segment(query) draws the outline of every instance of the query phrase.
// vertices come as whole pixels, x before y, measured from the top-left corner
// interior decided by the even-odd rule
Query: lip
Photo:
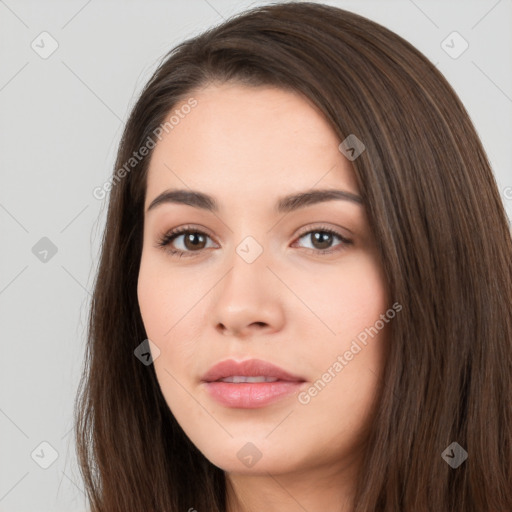
[[[306,381],[302,377],[292,374],[269,362],[257,359],[252,359],[239,362],[229,358],[213,366],[200,380],[211,397],[224,406],[235,408],[256,408],[263,407],[284,398],[289,395],[298,391]],[[237,383],[219,382],[221,379],[235,376],[261,376],[279,379],[273,382],[243,383]]]
[[[238,376],[261,376],[277,378],[282,381],[297,382],[306,380],[301,377],[294,375],[275,365],[266,361],[258,359],[251,359],[238,362],[232,359],[227,359],[215,365],[202,376],[202,381],[209,382],[213,382],[227,377]]]

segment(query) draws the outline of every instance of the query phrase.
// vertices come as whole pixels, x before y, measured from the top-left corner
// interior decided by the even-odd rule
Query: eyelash
[[[174,229],[164,234],[157,242],[156,246],[161,248],[174,257],[192,257],[204,251],[204,248],[196,251],[185,251],[169,248],[169,244],[175,240],[179,235],[192,233],[204,235],[210,238],[208,234],[190,226],[186,226]],[[334,248],[320,250],[307,248],[305,249],[317,255],[321,255],[333,253],[344,250],[345,246],[352,245],[353,241],[348,239],[336,231],[324,226],[321,226],[299,234],[297,241],[307,235],[318,232],[327,233],[337,237],[343,242]]]

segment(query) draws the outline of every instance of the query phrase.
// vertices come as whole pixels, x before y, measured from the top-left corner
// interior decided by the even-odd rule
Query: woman
[[[503,205],[485,152],[463,105],[442,75],[418,50],[389,30],[356,14],[322,4],[294,3],[260,7],[233,18],[172,50],[143,90],[125,128],[111,182],[108,217],[90,317],[87,359],[77,404],[77,448],[92,511],[163,511],[334,510],[343,512],[512,511],[512,241]]]

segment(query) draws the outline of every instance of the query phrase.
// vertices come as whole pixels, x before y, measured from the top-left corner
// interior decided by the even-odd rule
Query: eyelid
[[[352,241],[350,237],[354,236],[352,232],[346,228],[342,228],[339,226],[334,227],[327,225],[330,223],[323,222],[319,222],[311,226],[311,225],[306,226],[299,231],[299,232],[295,237],[296,239],[300,238],[304,235],[309,233],[312,231],[329,231],[338,236],[346,241]],[[340,231],[344,229],[350,233],[348,236],[340,232]]]

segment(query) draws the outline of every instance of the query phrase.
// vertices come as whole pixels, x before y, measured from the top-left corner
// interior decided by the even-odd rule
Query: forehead
[[[318,109],[307,99],[297,93],[273,87],[251,87],[230,83],[210,85],[189,95],[198,102],[194,108],[180,110],[189,98],[176,105],[168,115],[178,114],[179,122],[158,141],[152,155],[148,171],[146,207],[154,196],[169,188],[186,188],[203,189],[220,198],[246,200],[262,200],[270,196],[280,196],[284,192],[314,188],[340,187],[355,194],[359,193],[356,178],[349,162],[338,149],[340,140]]]

